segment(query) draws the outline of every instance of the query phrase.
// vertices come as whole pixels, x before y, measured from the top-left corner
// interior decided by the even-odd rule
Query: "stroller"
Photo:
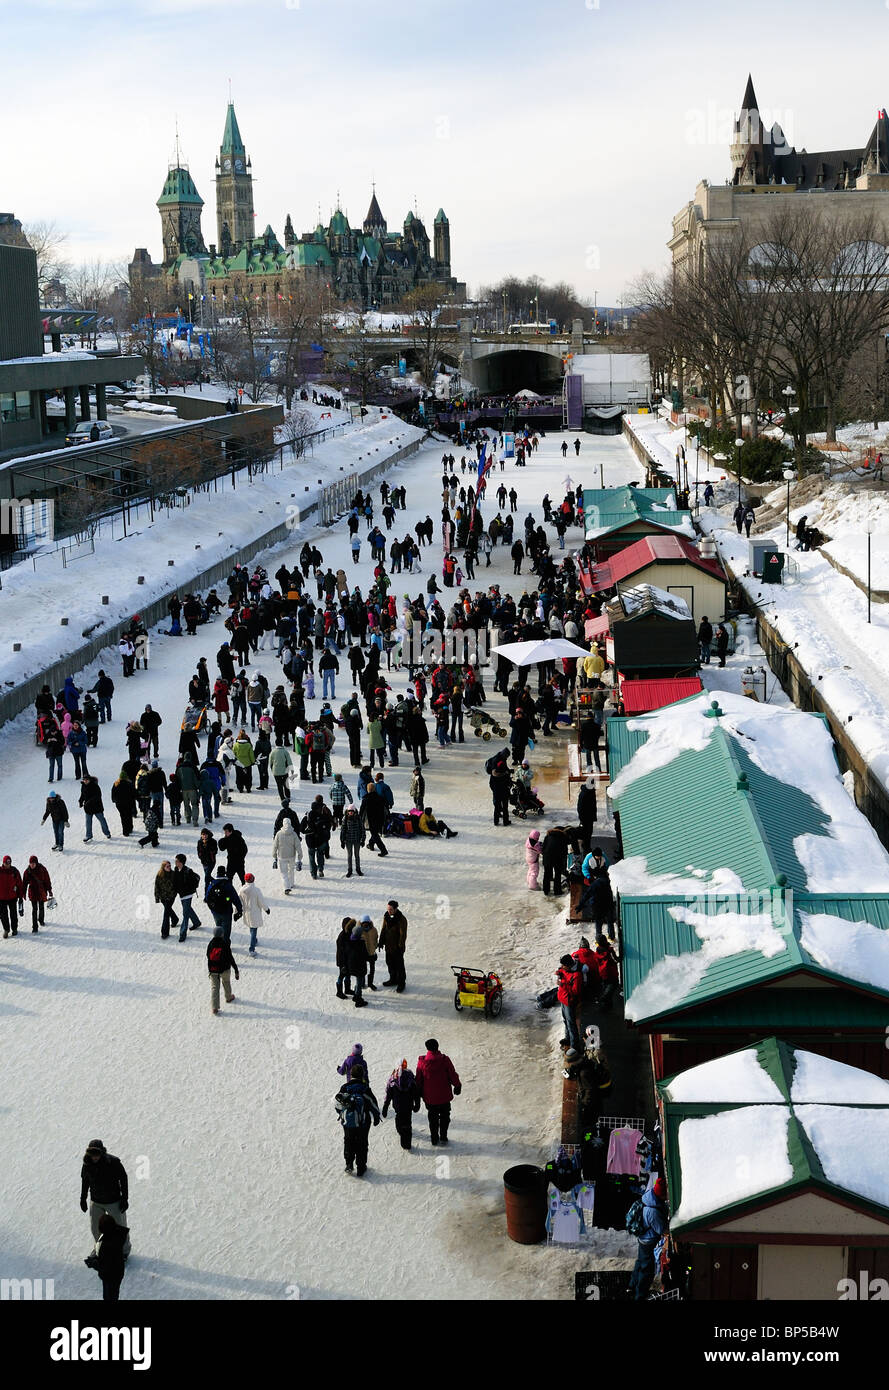
[[[511,780],[509,796],[510,804],[516,816],[523,819],[529,814],[543,815],[545,807],[543,803],[532,788],[526,786],[518,769]]]

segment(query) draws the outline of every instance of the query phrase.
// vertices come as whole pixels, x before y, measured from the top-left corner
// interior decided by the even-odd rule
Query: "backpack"
[[[642,1238],[648,1233],[644,1218],[644,1208],[641,1200],[637,1200],[632,1203],[627,1212],[626,1221],[626,1229],[628,1234],[638,1239]]]
[[[224,949],[222,943],[211,943],[210,950],[208,956],[208,968],[211,973],[221,973],[223,966]]]
[[[354,1129],[359,1127],[363,1124],[365,1116],[365,1105],[363,1096],[343,1088],[335,1095],[334,1102],[340,1122],[345,1129]]]
[[[230,904],[228,888],[221,883],[215,882],[210,884],[205,900],[211,911],[222,913],[228,909]]]

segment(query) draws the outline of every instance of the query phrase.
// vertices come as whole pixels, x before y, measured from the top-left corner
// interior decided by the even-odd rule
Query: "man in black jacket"
[[[143,729],[148,736],[152,749],[154,758],[159,757],[159,748],[158,731],[163,719],[158,712],[153,710],[151,705],[147,704],[141,716],[139,716],[139,721]]]
[[[122,1216],[128,1207],[128,1181],[126,1172],[119,1158],[108,1154],[101,1140],[91,1140],[86,1149],[81,1174],[81,1211],[88,1212],[87,1195],[90,1199],[89,1212],[94,1245],[99,1237],[99,1222],[104,1213],[110,1215],[119,1227],[127,1226]],[[130,1254],[130,1241],[128,1233],[123,1252],[124,1258]]]
[[[90,843],[93,837],[92,832],[93,817],[97,819],[106,838],[112,838],[105,816],[101,788],[96,779],[88,775],[82,779],[81,791],[78,804],[84,812],[86,833],[84,843]]]
[[[381,857],[386,857],[389,853],[382,839],[382,835],[388,816],[388,807],[386,801],[378,792],[375,784],[370,783],[362,801],[361,812],[361,820],[368,832],[367,848],[368,852],[376,847]]]
[[[495,827],[502,821],[504,826],[510,825],[509,810],[509,793],[511,778],[509,763],[509,750],[505,749],[502,754],[494,756],[486,766],[489,773],[489,785],[492,791],[494,820]]]
[[[187,865],[186,856],[181,853],[175,856],[174,878],[176,885],[176,891],[180,898],[182,909],[179,942],[185,941],[190,920],[194,928],[199,928],[201,924],[192,906],[193,896],[200,885],[201,880],[199,875]]]
[[[242,915],[242,904],[240,898],[230,881],[226,868],[220,867],[206,889],[205,900],[213,916],[216,927],[222,931],[226,942],[230,941],[232,924],[233,919],[238,920]]]
[[[559,897],[564,891],[563,879],[567,876],[568,839],[564,827],[554,825],[547,834],[542,845],[542,859],[544,870],[543,893],[548,896],[552,885],[554,894]]]
[[[241,832],[235,829],[231,823],[226,823],[223,827],[223,833],[218,843],[219,849],[227,854],[227,875],[233,882],[236,877],[240,879],[241,883],[245,883],[245,861],[248,851],[247,845]]]

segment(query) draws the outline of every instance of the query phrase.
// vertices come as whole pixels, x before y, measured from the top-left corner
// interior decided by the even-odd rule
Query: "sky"
[[[672,220],[704,176],[717,184],[728,176],[731,124],[751,69],[762,114],[781,124],[790,143],[811,150],[864,145],[880,106],[889,105],[889,0],[845,0],[841,29],[870,39],[855,43],[854,61],[836,63],[838,10],[822,0],[746,0],[741,10],[726,1],[647,0],[319,0],[0,0],[0,126],[5,136],[0,178],[0,208],[28,221],[53,220],[69,232],[68,259],[128,261],[138,245],[160,260],[160,222],[155,205],[173,155],[177,120],[181,152],[204,199],[204,241],[216,242],[214,162],[222,136],[229,85],[253,171],[257,232],[270,223],[280,238],[288,211],[298,233],[328,220],[338,201],[354,225],[364,221],[373,181],[391,230],[416,206],[429,231],[439,206],[450,218],[453,272],[472,292],[509,274],[570,282],[584,301],[617,305],[641,273],[665,267]]]

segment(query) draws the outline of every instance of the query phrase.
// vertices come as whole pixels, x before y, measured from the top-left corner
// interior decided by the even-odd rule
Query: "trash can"
[[[517,1165],[506,1171],[503,1176],[507,1231],[509,1238],[519,1244],[536,1244],[546,1239],[546,1216],[545,1179],[542,1170],[532,1165]]]

